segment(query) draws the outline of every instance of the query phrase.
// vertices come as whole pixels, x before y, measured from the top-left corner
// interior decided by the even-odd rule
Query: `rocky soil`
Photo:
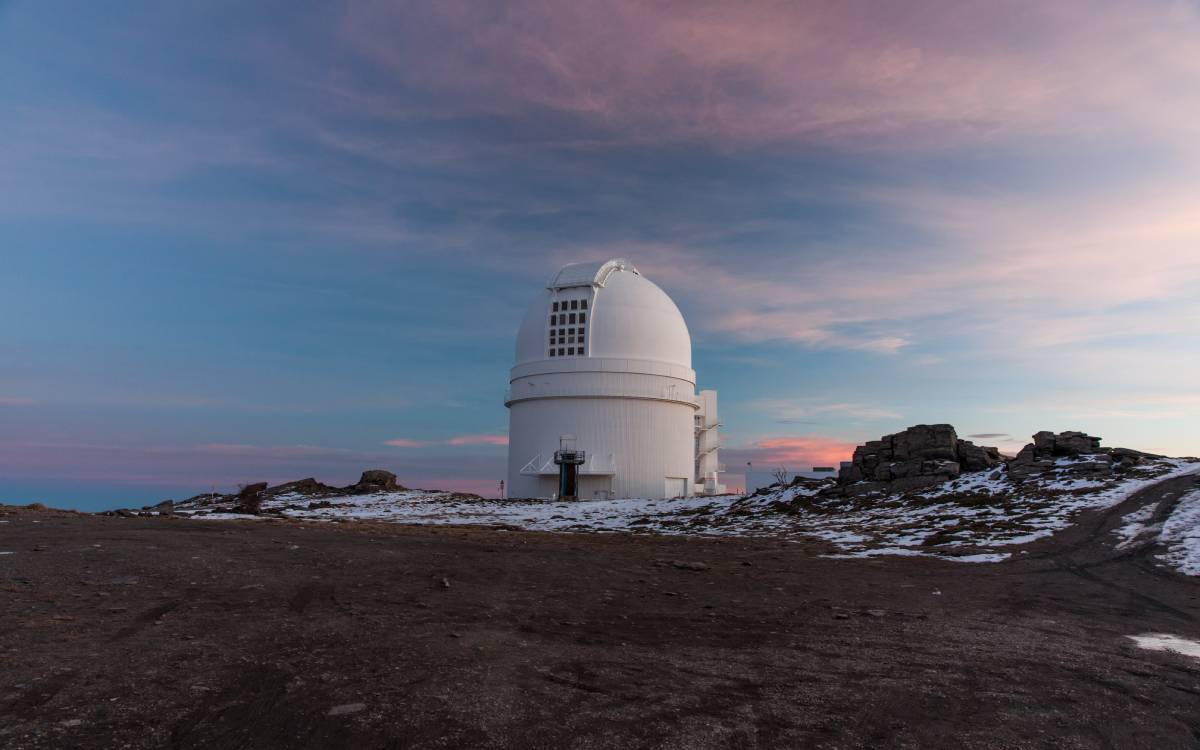
[[[1196,481],[1183,477],[1160,482],[1103,511],[1083,511],[1076,525],[1020,548],[1027,553],[995,565],[966,565],[921,557],[830,559],[838,548],[819,541],[624,534],[580,534],[387,523],[318,524],[289,520],[203,522],[166,515],[127,518],[0,508],[0,746],[7,748],[139,748],[726,747],[1192,748],[1200,741],[1200,669],[1190,656],[1140,649],[1130,637],[1154,632],[1194,638],[1200,633],[1200,587],[1152,563],[1153,542],[1130,538],[1117,550],[1115,532],[1131,514],[1163,518]]]

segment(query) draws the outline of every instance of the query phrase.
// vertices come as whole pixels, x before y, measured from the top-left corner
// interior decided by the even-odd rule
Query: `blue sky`
[[[348,483],[364,468],[391,468],[409,485],[492,491],[503,472],[507,415],[502,403],[515,331],[529,297],[563,262],[626,256],[674,297],[691,325],[701,385],[720,389],[728,465],[832,462],[853,444],[918,422],[945,422],[1013,451],[1036,429],[1084,429],[1112,444],[1177,454],[1200,454],[1200,57],[1200,7],[1195,2],[1081,3],[924,3],[886,11],[875,4],[643,4],[623,0],[579,6],[376,3],[0,3],[0,500],[103,508],[300,475]]]

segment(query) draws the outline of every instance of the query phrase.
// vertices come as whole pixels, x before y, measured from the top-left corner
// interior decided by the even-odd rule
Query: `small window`
[[[575,324],[577,316],[574,312],[569,315],[569,324]]]
[[[555,351],[552,347],[549,351],[549,356],[553,357],[554,355],[555,357]]]
[[[578,321],[581,325],[582,324],[586,323],[586,313],[579,313],[579,317]]]
[[[585,299],[580,301],[580,309],[585,310],[587,309],[588,305],[588,301]]]
[[[557,315],[552,314],[550,317],[550,325],[554,327],[557,323]]]
[[[573,356],[574,356],[575,352],[575,351],[574,347],[569,347],[567,351],[568,351],[568,355]]]
[[[574,344],[575,342],[575,336],[569,336],[567,342],[569,344]]]
[[[578,338],[578,343],[582,345],[583,344],[585,343],[584,336],[580,335]]]
[[[552,305],[552,311],[556,313],[559,309],[559,303],[557,302],[553,302]]]
[[[571,310],[575,310],[579,309],[579,301],[577,300],[571,300]]]
[[[559,347],[557,351],[559,356],[564,356],[564,349],[565,348]]]

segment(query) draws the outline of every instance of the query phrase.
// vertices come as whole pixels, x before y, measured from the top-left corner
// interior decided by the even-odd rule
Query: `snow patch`
[[[1138,647],[1149,650],[1172,652],[1200,659],[1200,642],[1169,634],[1161,634],[1150,633],[1126,637],[1134,641]]]
[[[1168,548],[1160,555],[1159,559],[1187,575],[1195,576],[1200,575],[1200,488],[1189,492],[1182,497],[1162,526],[1158,540]]]
[[[1121,540],[1117,545],[1117,549],[1125,549],[1137,542],[1145,535],[1161,531],[1161,525],[1148,525],[1147,522],[1151,520],[1156,506],[1151,504],[1125,516],[1123,520],[1127,523],[1113,531]]]

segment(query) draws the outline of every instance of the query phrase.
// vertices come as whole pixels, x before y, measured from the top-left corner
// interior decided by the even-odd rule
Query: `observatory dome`
[[[696,392],[689,331],[681,313],[669,296],[624,259],[563,266],[535,296],[517,334],[516,357],[504,400],[509,412],[508,490],[511,497],[606,498],[667,498],[721,492],[716,391]]]
[[[589,302],[588,345],[577,356],[654,361],[691,369],[691,339],[685,320],[676,305],[662,289],[641,275],[631,263],[620,258],[604,262],[580,263],[565,266],[550,281],[546,289],[536,295],[525,316],[517,336],[516,365],[550,358],[545,339],[547,314],[553,301],[573,289],[594,291]]]

